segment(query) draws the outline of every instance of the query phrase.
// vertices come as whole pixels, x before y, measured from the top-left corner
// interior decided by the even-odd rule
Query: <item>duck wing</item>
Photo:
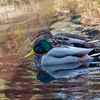
[[[82,36],[75,34],[63,33],[59,33],[53,36],[53,37],[48,40],[48,42],[49,42],[53,45],[55,45],[65,43],[78,43],[82,44],[86,42],[86,39],[90,40],[84,36]]]
[[[50,50],[47,54],[47,55],[55,57],[59,57],[70,56],[76,56],[80,57],[85,55],[89,53],[89,52],[93,50],[94,49],[88,48],[90,49],[80,48],[69,46],[66,47],[68,48],[59,48],[61,47],[57,48],[54,48]]]
[[[70,42],[73,43],[71,42],[75,43],[79,43],[83,44],[84,43],[86,39],[89,39],[87,37],[75,34],[63,33],[59,33],[53,36],[53,37],[48,40],[48,42],[49,42],[53,45],[54,45],[65,43]]]
[[[62,44],[63,43],[67,43],[69,41],[68,37],[67,37],[63,35],[58,35],[54,36],[47,41],[49,42],[53,45]]]
[[[81,35],[77,35],[77,34],[69,34],[69,33],[59,33],[53,36],[52,38],[49,39],[48,42],[50,42],[52,45],[62,44],[62,43],[79,43],[79,44],[88,44],[89,45],[89,44],[93,44],[99,42],[100,40],[92,40],[86,37]],[[90,46],[91,46],[91,45]]]

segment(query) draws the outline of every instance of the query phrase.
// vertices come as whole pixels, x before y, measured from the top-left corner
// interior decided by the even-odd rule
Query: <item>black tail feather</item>
[[[100,49],[93,49],[92,51],[87,54],[93,57],[99,57],[100,55]]]

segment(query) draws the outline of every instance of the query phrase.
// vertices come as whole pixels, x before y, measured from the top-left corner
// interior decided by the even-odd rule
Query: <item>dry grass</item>
[[[54,3],[54,9],[57,11],[61,11],[66,9],[70,10],[68,9],[76,9],[77,7],[77,0],[55,0]]]
[[[71,10],[73,9],[76,10],[78,14],[82,15],[82,17],[81,22],[85,24],[85,23],[88,24],[86,23],[95,24],[100,23],[100,0],[55,0],[54,3],[54,9],[57,11],[68,10],[72,9]]]
[[[89,21],[91,24],[96,24],[100,23],[100,1],[98,0],[86,0],[80,1],[82,0],[77,0],[78,4],[78,10],[79,12],[82,16],[82,22],[85,23]]]

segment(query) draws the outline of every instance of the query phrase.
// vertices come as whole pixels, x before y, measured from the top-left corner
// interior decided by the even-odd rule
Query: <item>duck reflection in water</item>
[[[32,70],[28,70],[26,71],[31,71],[32,73],[33,74],[34,74],[37,79],[44,83],[49,83],[55,79],[55,78],[48,73],[42,70],[36,70],[30,69]]]
[[[89,67],[89,65],[91,61],[86,61],[82,63],[74,62],[76,63],[67,64],[55,65],[41,66],[41,70],[31,70],[32,74],[33,72],[34,74],[37,78],[39,80],[44,83],[50,83],[52,81],[56,78],[75,78],[80,76],[81,75],[86,74],[95,69],[94,67],[92,68]],[[36,69],[37,67],[37,65],[35,64]],[[38,66],[39,68],[39,65]]]

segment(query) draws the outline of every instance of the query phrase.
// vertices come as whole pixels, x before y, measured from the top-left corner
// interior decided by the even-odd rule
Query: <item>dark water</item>
[[[57,19],[58,23],[53,26],[49,26],[55,22],[55,17],[52,18],[51,10],[49,10],[53,3],[53,1],[47,0],[48,1],[43,0],[39,0],[39,2],[35,1],[35,5],[34,7],[30,6],[30,3],[23,4],[23,2],[18,9],[16,5],[16,10],[14,7],[11,11],[11,8],[12,7],[6,6],[0,6],[0,7],[4,8],[4,12],[1,13],[0,16],[4,16],[3,19],[0,19],[0,72],[0,100],[99,100],[100,98],[100,58],[96,58],[92,61],[90,61],[84,62],[81,66],[77,63],[60,65],[52,66],[41,66],[44,71],[38,71],[35,67],[33,63],[34,57],[29,57],[31,58],[24,59],[24,57],[32,48],[29,44],[35,39],[35,35],[38,30],[45,28],[49,29],[55,33],[59,30],[61,30],[58,32],[72,32],[73,29],[75,33],[76,31],[75,29],[79,27],[79,25],[70,23],[66,25],[66,20],[68,20],[68,16],[70,17],[71,14],[64,16],[65,20],[63,21]],[[60,21],[61,26],[65,24],[66,28],[59,27],[59,23]],[[99,31],[96,31],[97,34],[92,37],[98,37]],[[5,8],[3,7],[7,7],[10,9],[9,13]],[[51,30],[51,29],[55,28],[56,26],[58,30],[54,29],[55,30]],[[21,9],[21,7],[26,7],[25,9]],[[89,35],[93,34],[91,33],[92,34],[87,34]]]

